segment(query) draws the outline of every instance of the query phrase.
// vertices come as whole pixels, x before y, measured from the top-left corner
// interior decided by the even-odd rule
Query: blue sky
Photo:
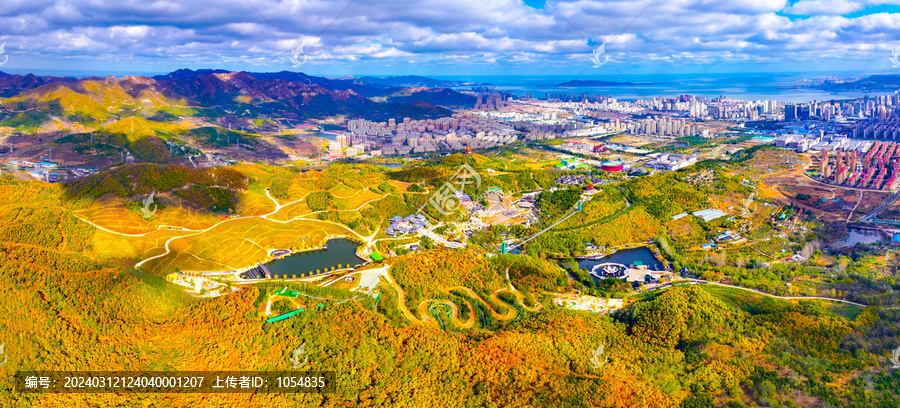
[[[217,68],[254,71],[301,71],[314,75],[560,75],[603,76],[625,74],[739,72],[803,72],[836,73],[851,71],[900,74],[900,68],[893,68],[890,59],[900,43],[900,0],[648,0],[644,1],[436,0],[201,0],[191,1],[159,0],[4,0],[0,5],[0,40],[9,59],[0,69],[5,72],[159,73],[181,68]],[[593,51],[603,43],[608,63],[596,68],[590,60]],[[294,67],[290,57],[302,44],[301,67]]]

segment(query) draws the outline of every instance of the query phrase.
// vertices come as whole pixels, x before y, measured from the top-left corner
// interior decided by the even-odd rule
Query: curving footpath
[[[780,296],[771,294],[754,289],[738,286],[696,279],[686,279],[686,280],[700,284],[706,284],[737,289],[738,289],[773,298],[785,300],[818,300],[839,302],[861,307],[868,307],[870,306],[842,299],[822,297],[804,296]],[[657,289],[663,289],[679,285],[669,285],[660,287]]]
[[[464,321],[459,319],[459,306],[450,300],[442,299],[424,299],[415,307],[419,317],[406,307],[406,295],[402,288],[390,277],[389,273],[385,272],[384,276],[391,287],[397,294],[398,309],[409,321],[415,324],[425,324],[436,328],[440,328],[439,322],[431,317],[431,305],[437,303],[445,304],[451,308],[450,318],[454,325],[465,329],[475,327],[476,321],[475,310],[484,313],[480,305],[474,305],[467,300],[463,300],[470,311],[468,318]],[[464,292],[468,296],[484,304],[493,317],[498,320],[515,320],[523,313],[522,309],[532,312],[541,310],[543,305],[539,304],[535,307],[529,307],[524,302],[524,295],[513,289],[502,289],[495,291],[490,297],[499,305],[501,305],[507,310],[503,313],[494,310],[491,305],[469,288],[460,286],[446,289],[448,294],[454,291]],[[513,294],[517,300],[518,306],[507,302],[498,297],[499,292],[508,292]],[[482,325],[484,325],[484,317],[481,315]]]
[[[309,215],[300,216],[284,221],[268,218],[278,213],[281,209],[302,201],[306,198],[306,195],[300,199],[284,204],[279,203],[275,198],[270,195],[269,189],[266,189],[266,195],[275,205],[275,209],[270,213],[258,216],[252,216],[227,219],[216,223],[206,229],[200,230],[193,230],[181,228],[181,231],[195,233],[172,237],[166,240],[164,244],[165,252],[161,254],[144,259],[135,264],[135,268],[139,268],[144,264],[149,261],[163,257],[171,254],[170,243],[175,240],[203,234],[210,231],[225,223],[249,219],[258,218],[281,224],[285,224],[299,220],[331,224],[345,229],[365,242],[370,243],[374,238],[378,231],[370,237],[366,237],[362,236],[355,231],[341,224],[330,221],[304,217]],[[153,231],[141,234],[128,234],[112,231],[97,225],[76,215],[77,218],[101,230],[114,234],[132,237],[142,237],[158,231]],[[363,207],[370,202],[384,198],[386,195],[378,199],[374,199],[363,204]]]
[[[422,322],[436,327],[437,322],[434,321],[431,317],[431,310],[434,305],[442,304],[449,306],[451,310],[450,317],[453,324],[460,328],[471,328],[475,326],[475,317],[474,313],[469,313],[469,318],[465,321],[459,320],[459,309],[457,305],[451,301],[438,299],[426,299],[421,301],[417,307],[417,311],[421,317]],[[474,307],[467,300],[466,303],[470,311],[474,311]]]

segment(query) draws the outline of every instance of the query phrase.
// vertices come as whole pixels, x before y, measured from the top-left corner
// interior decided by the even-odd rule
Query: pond
[[[864,244],[871,244],[879,242],[885,238],[882,234],[876,231],[872,231],[857,229],[850,229],[849,232],[850,233],[849,237],[843,240],[835,242],[832,246],[834,248],[840,248],[851,247],[859,243]]]
[[[327,249],[297,253],[265,264],[271,273],[273,278],[284,277],[289,278],[295,275],[299,276],[303,275],[308,276],[318,270],[325,271],[337,266],[345,267],[366,262],[355,255],[358,245],[346,239],[340,238],[330,240],[326,243]]]
[[[651,270],[662,270],[663,266],[654,256],[650,249],[646,247],[637,247],[639,248],[624,249],[599,259],[593,260],[579,260],[578,262],[580,269],[592,270],[594,265],[611,262],[612,263],[619,263],[629,267],[633,264],[637,262],[647,266]]]

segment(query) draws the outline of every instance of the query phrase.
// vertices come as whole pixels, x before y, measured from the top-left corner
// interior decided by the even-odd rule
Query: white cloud
[[[881,13],[858,17],[845,0],[802,0],[790,6],[786,0],[624,0],[602,1],[592,0],[556,1],[540,10],[526,6],[519,0],[385,0],[352,2],[321,0],[201,0],[191,2],[126,0],[64,0],[44,11],[31,0],[6,0],[0,4],[0,26],[6,27],[0,41],[9,41],[11,49],[27,49],[47,58],[47,67],[54,62],[53,54],[68,56],[78,53],[86,59],[133,59],[156,63],[180,63],[184,61],[208,61],[213,64],[236,61],[263,65],[269,60],[276,69],[288,51],[299,45],[319,63],[373,60],[402,67],[409,61],[441,63],[451,61],[476,64],[559,64],[582,60],[597,45],[606,42],[612,61],[726,61],[805,61],[814,66],[817,57],[845,54],[846,58],[877,59],[894,46],[888,39],[900,39],[900,14]],[[875,0],[852,0],[861,9],[875,4]],[[805,17],[793,20],[775,13],[780,11]]]
[[[123,37],[127,38],[131,38],[135,39],[144,37],[149,31],[149,26],[118,26],[109,28],[109,33],[111,38]]]
[[[856,7],[846,0],[802,0],[784,9],[783,12],[787,14],[800,15],[832,14],[837,15],[848,14],[857,11]]]

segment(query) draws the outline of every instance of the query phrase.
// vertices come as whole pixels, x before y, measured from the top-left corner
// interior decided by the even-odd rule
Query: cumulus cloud
[[[783,9],[784,14],[789,14],[806,16],[815,15],[844,15],[854,13],[860,13],[868,7],[882,5],[896,5],[900,4],[900,0],[851,0],[813,0],[800,0],[790,6]]]
[[[388,0],[366,1],[324,0],[213,0],[180,1],[168,0],[59,0],[48,7],[30,0],[6,0],[0,4],[0,42],[7,42],[13,59],[46,68],[61,57],[88,60],[101,67],[123,60],[160,64],[230,64],[282,69],[290,51],[302,44],[312,60],[311,66],[357,62],[364,66],[403,66],[410,63],[452,64],[463,70],[467,64],[531,64],[536,67],[562,66],[586,58],[595,47],[605,42],[612,61],[641,63],[711,63],[737,61],[801,61],[812,66],[826,57],[833,61],[835,55],[863,59],[882,59],[884,51],[895,47],[890,41],[900,39],[900,15],[891,13],[855,13],[880,4],[900,4],[900,0],[854,0],[855,8],[845,0],[800,0],[790,5],[787,0],[691,0],[639,1],[553,0],[540,9],[526,6],[522,0]]]
[[[829,14],[841,15],[851,13],[857,11],[856,7],[846,0],[801,0],[789,7],[787,7],[783,10],[785,14],[802,15]]]

